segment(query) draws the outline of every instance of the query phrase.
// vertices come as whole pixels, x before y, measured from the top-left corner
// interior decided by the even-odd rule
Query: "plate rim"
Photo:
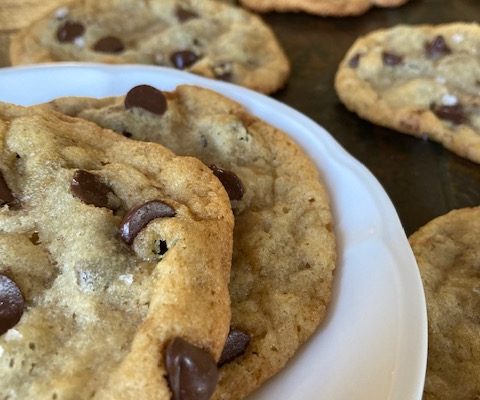
[[[420,275],[415,259],[397,213],[389,197],[379,182],[370,171],[343,148],[327,130],[307,116],[289,106],[274,99],[248,89],[225,82],[221,82],[165,67],[124,64],[125,65],[113,65],[67,62],[69,63],[57,63],[0,68],[0,79],[11,76],[15,77],[19,74],[66,73],[70,74],[80,71],[95,71],[107,76],[127,74],[136,74],[141,76],[142,72],[166,74],[186,83],[198,85],[221,93],[248,108],[250,112],[262,118],[259,109],[253,110],[245,105],[245,101],[252,102],[262,109],[275,109],[280,111],[280,120],[289,119],[305,132],[309,132],[311,140],[319,142],[330,150],[330,154],[336,163],[346,168],[369,186],[372,198],[381,212],[391,217],[383,223],[389,236],[397,239],[394,245],[382,236],[382,243],[395,258],[410,267],[396,271],[401,275],[398,279],[406,279],[415,284],[411,290],[417,296],[404,296],[403,308],[414,310],[417,334],[415,342],[408,334],[397,347],[396,365],[400,364],[398,360],[414,349],[416,350],[415,365],[410,372],[404,370],[397,379],[406,380],[416,378],[416,382],[412,384],[411,393],[399,393],[391,391],[389,400],[403,400],[405,395],[410,399],[421,400],[426,369],[428,343],[426,302]],[[331,199],[335,196],[331,183],[320,171]],[[331,206],[335,221],[339,219],[338,211],[332,199]],[[298,138],[293,133],[286,131],[270,121],[274,125],[298,142]]]

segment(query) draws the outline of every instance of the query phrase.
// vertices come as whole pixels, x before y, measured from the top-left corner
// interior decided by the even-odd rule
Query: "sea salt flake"
[[[455,43],[462,43],[460,42],[464,41],[464,36],[461,34],[457,33],[453,35],[452,36],[452,41]]]
[[[165,58],[162,53],[157,53],[153,55],[154,61],[154,63],[157,65],[163,65],[165,62]]]
[[[81,290],[86,293],[93,292],[95,287],[96,275],[90,271],[86,270],[87,271],[80,271],[78,274],[77,280],[77,284],[79,285]]]
[[[64,7],[66,6],[58,8],[55,12],[54,15],[56,19],[61,19],[65,18],[69,14],[69,10],[68,7]]]
[[[18,330],[14,329],[9,329],[5,334],[4,339],[7,341],[15,341],[23,339],[23,336]]]
[[[117,278],[122,282],[125,283],[125,284],[130,286],[133,282],[133,275],[131,274],[123,274],[125,275],[121,275]]]
[[[4,351],[3,347],[0,346],[0,358],[4,353]]]
[[[86,43],[84,37],[76,37],[74,40],[74,45],[80,48],[84,48]]]
[[[449,94],[445,94],[444,96],[443,94],[441,101],[443,105],[448,106],[453,106],[457,104],[458,104],[458,99],[456,96]]]

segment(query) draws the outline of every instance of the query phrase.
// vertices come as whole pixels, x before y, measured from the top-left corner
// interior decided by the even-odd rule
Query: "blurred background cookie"
[[[323,16],[344,16],[359,15],[364,13],[374,6],[381,7],[393,7],[400,6],[409,0],[239,0],[241,4],[255,11],[262,12],[276,11],[281,12],[296,12],[300,11]]]
[[[429,326],[429,342],[428,365],[424,395],[424,400],[471,400],[480,398],[480,237],[480,207],[456,210],[435,219],[424,226],[411,236],[409,240],[418,263],[424,285],[427,303]]]
[[[349,110],[356,112],[359,116],[377,124],[419,137],[432,139],[459,155],[480,164],[480,61],[477,50],[480,46],[480,26],[476,24],[453,23],[436,26],[411,26],[401,25],[389,29],[376,31],[358,39],[347,53],[338,70],[335,81],[336,89],[339,97]]]
[[[136,63],[166,66],[238,84],[270,94],[283,86],[289,74],[289,62],[270,28],[256,15],[237,7],[211,0],[185,2],[177,0],[157,0],[144,3],[133,0],[84,0],[71,3],[56,9],[14,35],[11,40],[10,57],[13,65],[61,61],[85,61],[121,64]]]

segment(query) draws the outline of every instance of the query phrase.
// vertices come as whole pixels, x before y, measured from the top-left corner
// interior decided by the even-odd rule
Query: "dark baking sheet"
[[[292,74],[287,86],[273,96],[305,114],[327,129],[345,149],[370,169],[386,190],[396,208],[408,236],[428,221],[453,209],[462,207],[480,205],[480,166],[457,156],[436,143],[415,138],[374,125],[357,117],[343,106],[336,95],[333,85],[336,69],[348,49],[357,37],[373,30],[398,24],[441,23],[460,21],[473,22],[480,21],[480,0],[412,0],[404,6],[391,9],[373,9],[360,17],[336,18],[324,18],[298,13],[272,13],[262,16],[273,28],[291,61]]]

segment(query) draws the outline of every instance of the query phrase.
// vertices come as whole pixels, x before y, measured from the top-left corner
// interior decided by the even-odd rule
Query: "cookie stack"
[[[332,275],[335,265],[335,244],[328,198],[314,165],[286,135],[254,117],[237,104],[217,94],[197,87],[182,86],[167,94],[145,84],[132,89],[126,96],[101,100],[68,98],[30,109],[4,105],[1,112],[4,140],[2,223],[9,233],[2,236],[4,257],[10,257],[1,272],[2,374],[1,395],[8,396],[12,387],[19,398],[132,398],[139,395],[146,399],[171,398],[242,398],[282,367],[322,320],[330,296]],[[153,142],[168,144],[178,155]],[[82,117],[73,119],[54,110]]]
[[[324,317],[329,302],[336,257],[332,218],[327,193],[312,162],[287,135],[249,114],[243,107],[213,92],[193,86],[181,86],[171,93],[146,85],[138,85],[121,97],[98,100],[67,97],[33,109],[0,104],[3,139],[0,222],[4,227],[0,281],[0,399],[238,399],[246,396],[281,368],[314,331]],[[289,64],[271,31],[258,17],[246,11],[213,1],[196,2],[115,0],[102,2],[85,0],[59,7],[14,36],[11,43],[11,61],[15,64],[70,60],[163,65],[239,84],[267,93],[282,87],[289,72]]]

